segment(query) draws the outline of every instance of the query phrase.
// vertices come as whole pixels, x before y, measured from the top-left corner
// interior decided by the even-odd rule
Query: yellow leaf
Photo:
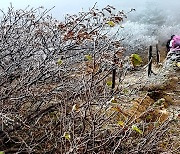
[[[142,135],[143,133],[136,125],[132,125],[132,130],[133,130]]]
[[[147,115],[146,118],[147,120],[151,120],[152,118],[152,116],[151,115]]]
[[[92,56],[90,55],[85,55],[86,60],[90,60],[88,61],[92,60]]]
[[[124,126],[124,122],[123,121],[119,121],[117,122],[118,124],[119,125],[123,127]]]
[[[165,99],[163,98],[160,99],[156,101],[158,102],[155,102],[153,106],[155,106],[155,107],[163,105],[165,103]]]
[[[111,103],[117,104],[118,103],[116,98],[114,96],[111,100]]]
[[[79,110],[79,106],[76,104],[74,104],[72,108],[72,111],[78,111]]]
[[[52,111],[54,112],[50,112],[49,115],[51,118],[52,118],[57,115],[58,112],[56,111]]]
[[[118,101],[114,99],[112,100],[111,101],[111,102],[116,104],[117,102]]]
[[[112,85],[112,81],[107,81],[106,84],[107,86],[111,87]]]
[[[53,111],[55,112],[50,112],[49,115],[51,119],[52,117],[52,120],[57,121],[59,116],[59,112],[57,111]]]
[[[155,122],[154,125],[156,127],[158,127],[160,125],[159,122]]]
[[[111,110],[113,110],[117,112],[122,113],[122,109],[121,111],[120,107],[116,106],[112,107],[111,106]]]
[[[129,92],[128,89],[123,89],[123,93],[127,94]]]
[[[176,63],[177,67],[179,67],[180,69],[180,62],[178,62]]]
[[[141,65],[142,61],[142,58],[137,54],[133,54],[130,56],[131,60],[131,61],[134,67],[137,66]]]
[[[108,21],[107,23],[110,27],[114,27],[115,25],[116,24],[112,21]]]
[[[68,140],[70,140],[71,137],[69,133],[68,132],[64,132],[63,138],[64,137]]]
[[[60,65],[64,62],[60,59],[58,59],[57,64]]]

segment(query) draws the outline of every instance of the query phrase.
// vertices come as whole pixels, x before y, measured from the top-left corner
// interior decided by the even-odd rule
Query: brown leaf
[[[116,16],[115,18],[114,16],[115,22],[117,22],[118,23],[122,21],[124,19],[122,17]]]

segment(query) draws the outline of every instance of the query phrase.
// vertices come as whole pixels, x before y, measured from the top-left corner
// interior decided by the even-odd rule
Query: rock
[[[152,79],[152,78],[148,80],[148,82],[139,90],[146,91],[150,91],[148,92],[153,91],[164,90],[168,90],[175,89],[177,85],[179,80],[178,77],[172,77],[168,78],[168,77],[163,78],[162,76],[162,79],[159,75],[159,77]]]

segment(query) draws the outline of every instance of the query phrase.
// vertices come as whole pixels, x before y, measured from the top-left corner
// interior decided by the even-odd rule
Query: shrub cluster
[[[121,46],[121,41],[116,37],[116,33],[107,36],[109,29],[123,21],[126,16],[122,11],[117,11],[113,6],[108,6],[101,10],[94,7],[87,12],[81,12],[77,15],[67,15],[64,22],[60,22],[47,15],[48,11],[41,8],[21,10],[15,10],[11,6],[6,13],[2,12],[2,17],[0,25],[0,115],[0,150],[10,153],[43,153],[47,152],[56,153],[104,153],[135,153],[155,150],[155,146],[158,141],[155,137],[160,137],[167,123],[164,124],[157,128],[149,134],[142,136],[142,132],[139,134],[134,132],[134,130],[138,132],[139,129],[134,126],[136,120],[125,119],[117,125],[117,121],[113,120],[119,114],[119,110],[114,110],[109,113],[109,102],[114,95],[121,95],[126,98],[130,97],[122,94],[122,88],[113,91],[107,86],[111,86],[110,78],[113,67],[119,67],[120,77],[120,81],[125,73],[121,64],[123,62],[122,57],[123,50]],[[114,58],[116,55],[119,59],[115,63]],[[139,128],[144,124],[139,124]]]

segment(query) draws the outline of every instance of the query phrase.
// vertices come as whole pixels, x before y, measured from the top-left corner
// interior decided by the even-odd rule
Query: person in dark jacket
[[[170,43],[173,38],[175,35],[173,35],[172,34],[171,39],[168,40],[166,44],[167,52],[169,52],[171,47],[170,48]]]

